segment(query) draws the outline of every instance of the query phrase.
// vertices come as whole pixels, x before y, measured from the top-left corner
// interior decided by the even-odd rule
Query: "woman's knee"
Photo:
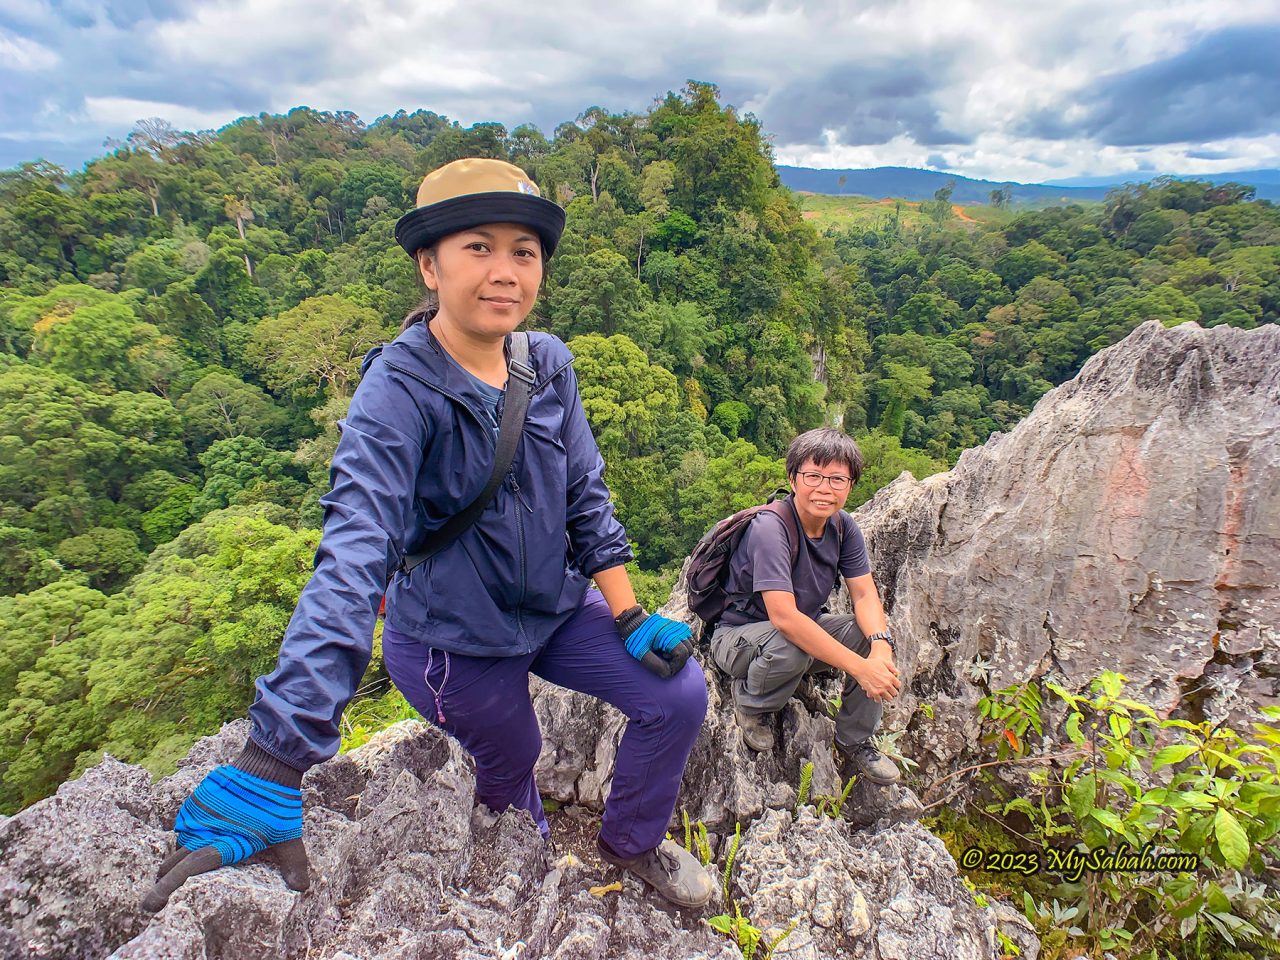
[[[540,730],[536,724],[530,729],[488,730],[481,736],[461,730],[453,732],[476,762],[477,780],[490,784],[499,783],[504,784],[519,783],[531,774],[541,753],[542,741]]]
[[[700,728],[705,717],[708,704],[708,697],[705,676],[701,666],[696,659],[690,658],[683,669],[667,683],[667,701],[664,705],[664,714],[668,723],[683,728],[689,727]]]

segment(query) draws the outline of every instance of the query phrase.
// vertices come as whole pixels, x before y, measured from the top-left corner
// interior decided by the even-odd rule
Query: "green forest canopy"
[[[637,115],[592,107],[546,136],[534,127],[480,123],[467,128],[429,111],[399,112],[366,125],[352,114],[297,110],[239,120],[213,135],[178,132],[162,121],[143,121],[120,148],[75,173],[38,161],[0,174],[0,642],[0,811],[16,811],[108,752],[163,773],[196,738],[246,711],[255,676],[270,669],[316,548],[328,463],[365,349],[391,337],[420,296],[416,273],[391,234],[426,171],[461,156],[496,156],[523,166],[569,215],[533,324],[568,340],[620,514],[637,549],[640,593],[655,605],[694,542],[716,518],[760,499],[785,478],[780,457],[792,435],[823,423],[839,423],[858,437],[869,466],[850,503],[860,503],[905,468],[920,476],[948,468],[963,450],[1013,426],[1045,392],[1146,319],[1253,327],[1280,317],[1280,211],[1242,186],[1167,179],[1114,192],[1104,205],[1020,212],[989,225],[958,221],[942,196],[908,227],[891,207],[873,227],[813,229],[778,179],[758,121],[721,104],[716,86],[693,82]],[[387,686],[376,657],[364,688],[375,694]]]

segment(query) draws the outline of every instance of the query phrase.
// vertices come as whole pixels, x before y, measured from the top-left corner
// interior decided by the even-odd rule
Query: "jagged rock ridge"
[[[311,958],[318,960],[514,960],[518,957],[585,958],[734,958],[739,952],[702,920],[715,912],[671,909],[632,878],[602,871],[585,858],[550,853],[528,815],[511,810],[498,817],[472,807],[474,783],[472,763],[455,742],[427,724],[409,720],[387,730],[362,748],[313,768],[304,779],[305,839],[312,862],[312,886],[301,895],[288,889],[273,868],[253,861],[190,879],[155,918],[139,911],[138,904],[171,840],[169,829],[180,803],[210,768],[235,756],[247,732],[244,720],[197,744],[177,774],[152,787],[144,770],[108,759],[51,797],[0,824],[0,955],[7,958],[101,958],[144,960]],[[987,960],[994,944],[997,913],[976,907],[943,844],[914,822],[885,819],[871,831],[815,814],[806,806],[795,818],[789,809],[771,809],[745,828],[732,892],[747,915],[776,934],[792,919],[797,927],[777,955],[802,960],[836,957]],[[1034,960],[1035,936],[1003,916],[1004,929],[1020,936]],[[591,892],[614,878],[624,880],[622,892]],[[785,802],[789,795],[776,783],[770,793]]]
[[[1015,429],[963,454],[953,471],[917,481],[904,473],[855,514],[869,542],[874,572],[899,637],[899,660],[910,680],[886,714],[886,727],[909,732],[902,742],[931,773],[942,773],[976,743],[976,702],[985,692],[1047,674],[1078,690],[1108,667],[1129,677],[1131,693],[1168,713],[1178,709],[1246,727],[1255,706],[1280,702],[1280,418],[1280,327],[1203,329],[1192,322],[1171,328],[1149,320],[1122,342],[1091,357],[1077,377],[1048,393]],[[917,709],[925,701],[934,707],[932,720]]]

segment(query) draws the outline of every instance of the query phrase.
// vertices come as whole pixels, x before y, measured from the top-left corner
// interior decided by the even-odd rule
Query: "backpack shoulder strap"
[[[842,510],[838,512],[835,526],[837,538],[837,562],[834,580],[833,589],[838,590],[843,581],[840,571],[840,562],[843,555],[843,541],[847,526],[853,522],[851,517],[846,511]]]
[[[511,465],[522,433],[537,372],[530,364],[528,334],[522,330],[511,334],[509,372],[492,474],[483,490],[468,507],[448,520],[428,538],[419,551],[403,559],[400,569],[406,573],[447,547],[475,522],[491,502]]]
[[[800,531],[798,519],[794,506],[789,500],[781,499],[776,499],[770,501],[761,508],[761,512],[766,511],[773,513],[782,520],[787,537],[791,558],[791,563],[793,567],[799,555],[800,537]]]

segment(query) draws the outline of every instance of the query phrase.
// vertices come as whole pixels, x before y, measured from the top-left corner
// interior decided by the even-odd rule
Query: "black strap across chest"
[[[500,422],[493,471],[485,487],[469,506],[449,519],[439,528],[431,533],[418,551],[403,558],[400,570],[406,573],[449,546],[477,520],[492,500],[511,466],[523,429],[537,372],[529,364],[529,343],[527,332],[518,331],[512,333],[509,345],[510,357],[505,401]]]

